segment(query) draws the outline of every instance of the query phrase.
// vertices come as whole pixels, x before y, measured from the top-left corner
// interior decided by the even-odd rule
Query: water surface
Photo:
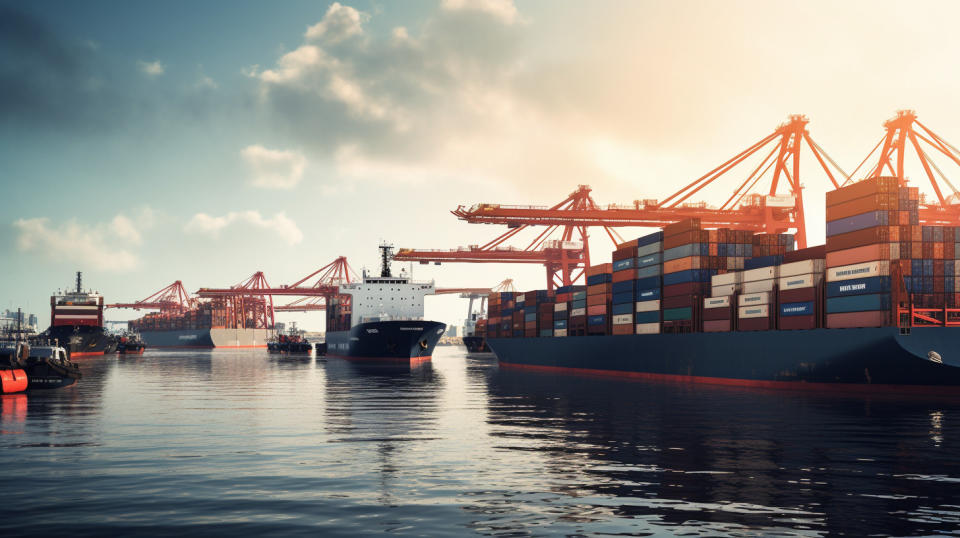
[[[361,367],[340,359],[279,359],[261,351],[149,351],[141,357],[82,359],[85,378],[68,389],[3,397],[0,409],[0,465],[5,477],[0,513],[0,535],[229,535],[248,534],[350,536],[379,533],[414,535],[644,535],[843,534],[909,535],[960,534],[960,400],[826,395],[548,375],[498,369],[495,359],[474,357],[450,347],[439,348],[432,362],[417,368]]]

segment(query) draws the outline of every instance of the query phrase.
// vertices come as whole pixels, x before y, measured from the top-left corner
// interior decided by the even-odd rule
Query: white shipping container
[[[554,329],[552,334],[556,337],[566,337],[567,335],[567,329]]]
[[[567,309],[567,303],[565,302],[554,303],[554,310],[555,312],[566,311]]]
[[[812,287],[818,285],[822,282],[823,277],[823,273],[816,273],[814,274],[808,274],[789,276],[780,278],[778,283],[780,291],[795,289],[799,289]]]
[[[711,276],[711,286],[719,286],[732,284],[739,283],[741,280],[742,272],[731,272],[729,273],[719,274]]]
[[[635,329],[635,334],[655,334],[660,332],[660,323],[646,323],[644,324],[636,324]]]
[[[636,302],[636,307],[635,311],[638,312],[660,311],[660,300],[654,300],[652,301],[648,301]]]
[[[751,282],[774,279],[778,277],[778,266],[771,266],[742,271],[742,282],[744,283]]]
[[[889,275],[889,261],[884,260],[882,261],[874,261],[862,263],[828,268],[826,272],[828,282],[840,281],[878,276],[885,276]]]
[[[726,269],[731,270],[743,270],[744,266],[744,257],[727,257],[727,265]]]
[[[812,273],[820,273],[824,272],[825,266],[825,260],[821,259],[814,259],[788,263],[780,265],[779,274],[780,278],[791,276],[802,275]]]
[[[711,308],[730,307],[730,296],[722,296],[716,297],[704,298],[704,309]]]
[[[750,282],[745,282],[742,286],[742,293],[757,293],[766,291],[768,292],[773,290],[775,280],[771,279],[772,280],[766,280]]]
[[[767,195],[765,198],[765,206],[768,207],[791,208],[795,206],[795,197],[792,195]]]
[[[740,306],[738,313],[740,318],[744,319],[769,317],[769,310],[768,305],[764,304],[763,305],[747,306]]]
[[[764,305],[769,304],[769,292],[763,292],[744,294],[739,297],[738,307],[756,305]]]
[[[738,284],[728,284],[730,285],[716,286],[712,286],[711,292],[712,297],[730,296],[734,294],[738,289]]]
[[[633,323],[634,319],[633,314],[619,314],[612,317],[612,324],[617,325],[628,325]]]
[[[586,308],[577,308],[575,309],[571,309],[570,312],[570,316],[585,316],[586,314]]]

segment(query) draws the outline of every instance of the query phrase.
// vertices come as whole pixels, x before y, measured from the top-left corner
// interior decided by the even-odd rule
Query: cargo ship
[[[393,276],[391,271],[392,249],[389,245],[381,245],[381,270],[379,276],[369,276],[365,270],[361,282],[339,285],[339,296],[331,298],[327,307],[326,356],[357,360],[395,362],[416,362],[430,360],[434,348],[444,333],[446,325],[440,322],[424,320],[424,297],[435,292],[434,282],[415,282],[405,275]]]
[[[104,299],[100,294],[82,290],[82,272],[76,272],[75,290],[58,292],[51,297],[51,325],[39,338],[52,340],[65,348],[70,358],[102,355],[116,352],[117,339],[105,330],[103,313]]]
[[[188,309],[156,312],[150,313],[128,323],[128,331],[139,334],[142,343],[151,348],[174,348],[197,349],[229,348],[233,349],[250,348],[266,348],[269,341],[275,338],[276,331],[270,326],[264,326],[262,322],[252,318],[254,310],[241,310],[229,302],[230,298],[216,298],[211,300],[197,303]],[[254,305],[262,311],[267,307],[260,298],[247,298],[247,306]]]
[[[826,244],[795,251],[791,234],[756,234],[749,230],[703,229],[696,218],[670,224],[662,230],[619,245],[608,263],[586,268],[586,285],[520,293],[502,292],[491,297],[488,307],[487,341],[502,366],[635,378],[767,387],[832,388],[868,391],[889,390],[960,395],[960,227],[919,225],[919,192],[898,178],[870,178],[826,194]]]

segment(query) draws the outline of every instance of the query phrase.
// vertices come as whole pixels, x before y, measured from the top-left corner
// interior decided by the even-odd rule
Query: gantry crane
[[[905,161],[910,148],[914,151],[937,198],[934,203],[920,203],[919,214],[921,223],[932,225],[960,225],[960,193],[935,162],[929,152],[924,150],[924,144],[936,154],[943,155],[960,167],[960,151],[917,119],[915,111],[909,110],[899,110],[894,118],[884,122],[885,134],[850,176],[854,176],[879,148],[880,150],[878,159],[865,175],[866,178],[876,178],[888,174],[899,178],[902,185],[906,185]],[[951,190],[946,196],[941,188],[941,182]]]
[[[188,310],[196,306],[196,298],[192,298],[183,286],[181,281],[178,280],[142,300],[132,303],[118,303],[106,305],[106,308],[126,308],[138,310],[159,310],[163,312],[178,312]]]
[[[634,201],[632,205],[609,205],[602,208],[592,199],[590,186],[581,185],[562,202],[553,206],[524,206],[481,203],[469,207],[460,206],[451,213],[466,222],[507,225],[508,231],[484,245],[443,251],[400,249],[396,258],[420,262],[523,263],[541,263],[548,267],[548,289],[557,284],[567,285],[578,279],[584,267],[590,264],[588,227],[600,226],[615,243],[623,242],[612,228],[619,227],[661,227],[685,218],[700,218],[704,226],[746,229],[764,233],[781,233],[794,229],[799,247],[804,249],[807,245],[800,168],[801,149],[806,144],[834,188],[840,187],[830,166],[846,178],[846,174],[811,137],[807,129],[808,119],[801,115],[791,115],[788,122],[777,127],[773,132],[661,201],[651,199]],[[719,208],[709,207],[705,203],[691,204],[687,200],[755,155],[765,155],[763,159],[736,187],[732,193]],[[544,251],[535,250],[562,227],[561,242],[580,238],[582,249],[566,259],[559,279]],[[526,249],[505,250],[501,244],[532,225],[546,227]],[[762,194],[752,192],[771,169],[769,189]],[[783,185],[785,193],[778,194]]]

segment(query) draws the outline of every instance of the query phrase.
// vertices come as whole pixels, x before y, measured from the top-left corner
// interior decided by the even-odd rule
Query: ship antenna
[[[385,242],[380,244],[379,248],[381,251],[381,277],[392,277],[390,264],[393,256],[392,252],[393,246]]]
[[[82,293],[81,289],[82,283],[82,272],[78,271],[76,275],[76,293],[78,294]]]

